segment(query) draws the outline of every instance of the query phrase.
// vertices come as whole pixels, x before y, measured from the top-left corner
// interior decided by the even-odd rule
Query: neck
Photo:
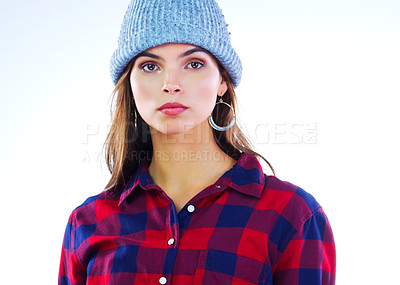
[[[178,196],[187,195],[192,196],[214,182],[224,173],[232,167],[236,161],[221,150],[216,143],[212,134],[212,130],[207,121],[197,127],[184,133],[170,135],[166,135],[152,130],[153,156],[152,160],[149,166],[149,171],[155,183],[161,187],[165,192],[171,196]]]

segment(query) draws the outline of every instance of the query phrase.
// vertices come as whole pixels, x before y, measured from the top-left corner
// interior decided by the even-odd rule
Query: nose
[[[180,87],[176,86],[172,86],[168,85],[168,86],[165,85],[163,89],[163,93],[168,94],[178,94],[182,92],[182,89]]]
[[[172,72],[169,72],[166,76],[165,82],[162,88],[162,92],[165,94],[178,94],[182,93],[182,87],[180,83],[179,82],[177,75]]]

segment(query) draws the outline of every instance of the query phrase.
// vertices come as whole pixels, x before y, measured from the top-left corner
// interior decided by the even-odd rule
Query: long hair
[[[122,191],[125,187],[131,176],[136,172],[143,160],[151,159],[153,155],[153,149],[150,131],[148,124],[143,120],[137,110],[133,97],[130,81],[130,74],[136,58],[136,56],[128,65],[119,80],[112,94],[112,105],[111,110],[112,124],[104,145],[107,166],[111,174],[111,178],[105,188],[107,190],[118,192]],[[234,124],[232,128],[222,132],[212,129],[214,139],[221,150],[232,158],[236,159],[242,152],[254,154],[265,161],[271,169],[275,176],[275,172],[271,164],[260,154],[253,150],[250,143],[237,124]],[[218,60],[211,54],[216,61],[222,78],[227,84],[228,88],[226,92],[223,96],[223,100],[232,106],[236,114],[236,108],[237,102],[233,84],[229,74]],[[219,104],[215,108],[212,114],[213,119],[216,124],[222,126],[226,126],[231,122],[233,115],[230,109]]]

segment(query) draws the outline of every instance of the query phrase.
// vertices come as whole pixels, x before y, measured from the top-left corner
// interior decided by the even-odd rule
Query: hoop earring
[[[223,127],[216,125],[214,121],[213,122],[212,114],[210,115],[208,119],[211,126],[213,128],[216,130],[221,131],[225,131],[231,128],[235,123],[235,113],[233,107],[227,103],[222,100],[222,96],[219,101],[219,102],[216,103],[216,105],[219,104],[224,104],[228,106],[232,111],[233,113],[233,117],[231,122],[227,126]]]

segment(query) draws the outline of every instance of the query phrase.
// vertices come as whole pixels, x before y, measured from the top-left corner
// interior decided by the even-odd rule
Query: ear
[[[222,80],[219,86],[218,91],[218,96],[223,96],[226,92],[228,89],[227,83],[226,82]]]

